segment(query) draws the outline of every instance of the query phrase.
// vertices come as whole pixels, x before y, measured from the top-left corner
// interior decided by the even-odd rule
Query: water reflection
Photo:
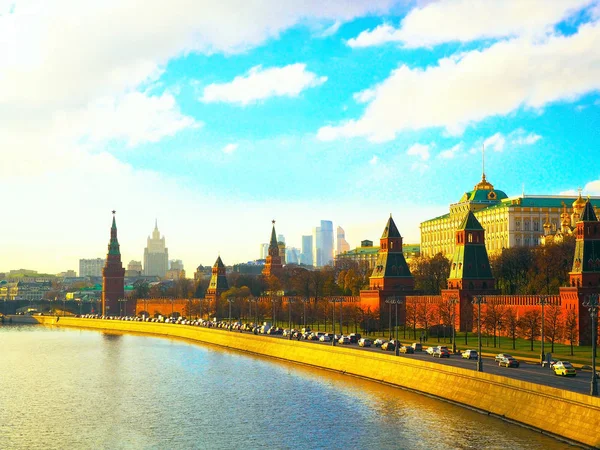
[[[0,447],[19,448],[298,448],[355,449],[466,449],[493,448],[554,449],[565,448],[564,444],[534,432],[437,400],[383,385],[313,368],[288,364],[178,341],[134,335],[110,335],[99,332],[38,327],[18,327],[0,328],[2,403],[0,410]]]

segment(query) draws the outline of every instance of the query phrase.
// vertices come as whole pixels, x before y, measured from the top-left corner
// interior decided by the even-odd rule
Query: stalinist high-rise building
[[[168,250],[165,245],[165,237],[161,237],[157,226],[157,222],[155,222],[155,227],[153,231],[152,236],[147,238],[147,246],[144,251],[144,275],[165,277],[168,267]]]

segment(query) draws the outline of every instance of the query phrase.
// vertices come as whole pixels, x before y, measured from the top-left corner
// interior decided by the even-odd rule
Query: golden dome
[[[579,189],[579,193],[578,198],[574,201],[572,205],[573,209],[578,209],[583,210],[585,206],[586,202],[587,201],[583,199],[581,195],[581,189]]]
[[[484,172],[482,175],[482,179],[476,186],[475,184],[474,190],[494,190],[494,188],[492,184],[487,181]]]

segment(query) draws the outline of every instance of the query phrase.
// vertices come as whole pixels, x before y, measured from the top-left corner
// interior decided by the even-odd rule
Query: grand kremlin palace
[[[458,202],[450,205],[450,213],[422,222],[420,226],[421,232],[420,255],[430,257],[440,252],[450,257],[454,252],[455,232],[468,210],[472,211],[485,230],[485,243],[489,254],[499,253],[502,249],[517,247],[530,247],[562,239],[566,235],[571,235],[586,203],[579,191],[579,197],[555,195],[525,195],[510,197],[487,181],[484,173],[480,182],[474,186],[473,191],[465,192]],[[600,197],[589,197],[595,210],[600,204]]]

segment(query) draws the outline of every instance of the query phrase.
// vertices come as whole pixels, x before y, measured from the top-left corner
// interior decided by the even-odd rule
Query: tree
[[[429,324],[434,320],[435,312],[431,306],[432,306],[430,302],[426,300],[422,302],[418,303],[417,309],[418,319],[419,317],[419,322],[423,327],[425,331],[425,340],[428,340]]]
[[[496,339],[498,328],[502,321],[506,312],[506,308],[494,300],[490,300],[486,305],[483,316],[482,321],[487,332],[493,334],[493,346],[496,347]]]
[[[419,314],[418,303],[416,303],[416,300],[411,300],[406,302],[406,320],[413,330],[413,339],[416,340],[416,330],[417,324],[419,320]]]
[[[552,304],[545,307],[545,325],[544,323],[545,336],[550,339],[551,345],[551,352],[554,353],[554,345],[556,340],[561,338],[564,330],[564,326],[561,307],[555,304]]]
[[[528,282],[530,266],[533,267],[533,256],[532,249],[528,247],[513,247],[515,248],[503,249],[500,254],[489,257],[492,270],[492,274],[496,280],[497,287],[501,289],[502,293],[510,295],[525,293]]]
[[[574,309],[569,309],[566,316],[565,325],[565,337],[569,340],[570,344],[570,355],[573,356],[573,346],[577,343],[578,337],[578,318],[576,313]]]
[[[530,310],[525,313],[519,320],[518,325],[519,331],[522,337],[530,340],[530,350],[533,351],[534,340],[540,335],[541,327],[541,314],[539,310]]]
[[[512,339],[512,350],[516,349],[516,343],[517,333],[519,329],[519,323],[516,311],[512,308],[508,308],[504,316],[504,322],[506,325],[506,329]]]
[[[450,262],[441,252],[430,258],[423,256],[413,259],[410,264],[410,269],[415,281],[415,289],[419,290],[426,294],[432,295],[436,295],[440,294],[441,290],[447,288],[447,280],[450,269]]]

